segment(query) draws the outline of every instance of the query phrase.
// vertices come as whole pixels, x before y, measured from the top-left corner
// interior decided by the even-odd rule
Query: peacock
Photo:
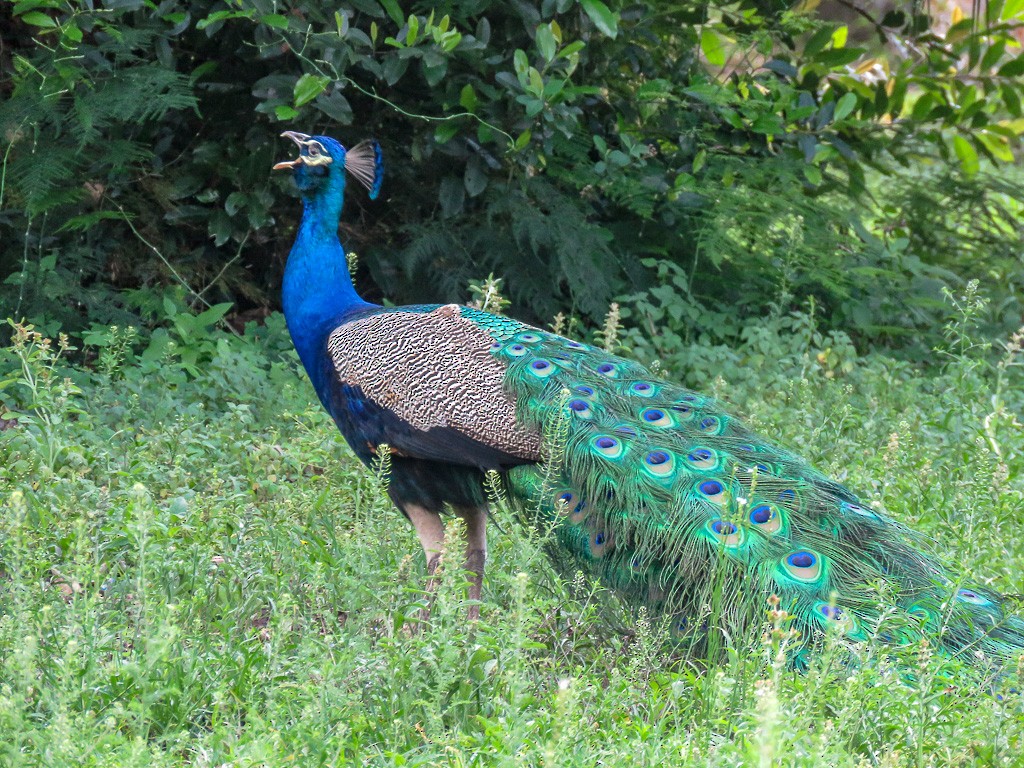
[[[298,156],[273,168],[291,169],[305,208],[283,280],[283,309],[298,355],[322,403],[358,458],[371,465],[386,451],[390,467],[387,494],[414,527],[426,556],[428,579],[435,574],[444,546],[444,513],[464,519],[470,619],[476,619],[486,556],[487,480],[496,476],[519,513],[547,531],[558,561],[594,575],[629,602],[663,618],[678,638],[706,632],[709,614],[722,626],[746,626],[757,619],[757,606],[770,599],[789,614],[804,654],[831,631],[855,641],[877,634],[883,598],[901,614],[893,640],[934,636],[948,654],[1003,663],[1024,651],[1024,620],[1004,611],[1004,598],[988,589],[963,586],[924,550],[920,538],[793,454],[753,433],[712,399],[660,378],[637,362],[509,318],[456,304],[385,307],[366,302],[355,291],[337,232],[348,173],[377,198],[384,168],[380,146],[371,140],[348,149],[331,137],[284,132],[299,148]]]

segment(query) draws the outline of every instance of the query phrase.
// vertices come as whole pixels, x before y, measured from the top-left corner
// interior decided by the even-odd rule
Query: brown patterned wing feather
[[[364,398],[395,417],[398,423],[384,436],[394,450],[411,457],[489,466],[537,461],[540,456],[540,435],[517,424],[515,402],[503,389],[505,366],[491,354],[492,336],[461,315],[458,305],[446,305],[425,313],[390,311],[373,314],[342,325],[329,336],[327,348],[340,384],[357,389]]]

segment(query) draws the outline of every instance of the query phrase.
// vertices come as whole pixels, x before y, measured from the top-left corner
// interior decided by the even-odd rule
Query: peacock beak
[[[281,134],[281,137],[288,138],[295,142],[301,150],[309,141],[311,137],[308,135],[293,131],[286,131]],[[272,168],[273,170],[292,169],[305,162],[301,154],[293,160],[276,163]]]

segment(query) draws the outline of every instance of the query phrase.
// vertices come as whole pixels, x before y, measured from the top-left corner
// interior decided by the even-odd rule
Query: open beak
[[[311,136],[293,131],[285,131],[280,136],[288,138],[295,142],[301,150],[310,139]],[[303,157],[301,154],[293,160],[280,162],[275,164],[272,169],[274,170],[291,169],[304,163]]]

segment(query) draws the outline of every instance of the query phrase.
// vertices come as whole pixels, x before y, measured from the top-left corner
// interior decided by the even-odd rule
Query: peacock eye
[[[320,145],[316,144],[310,144],[308,147],[308,154],[312,157],[316,157],[320,155],[322,151]]]

